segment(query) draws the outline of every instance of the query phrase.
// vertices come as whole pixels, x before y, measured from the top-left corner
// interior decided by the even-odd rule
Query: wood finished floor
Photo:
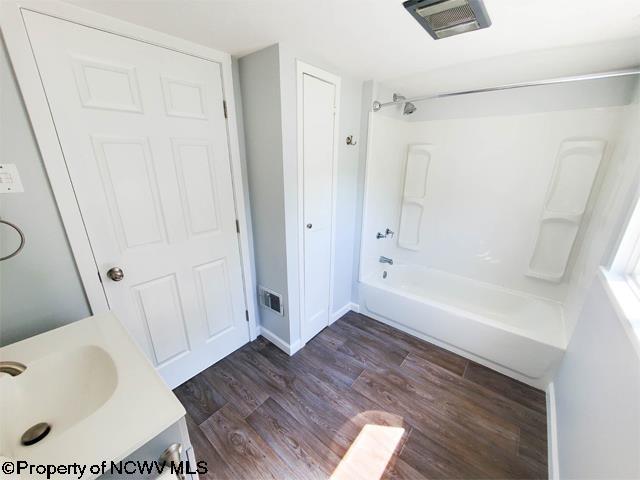
[[[200,478],[225,479],[321,479],[330,477],[364,426],[370,424],[405,428],[382,479],[493,478],[547,478],[546,402],[544,393],[360,314],[350,312],[318,335],[291,358],[266,340],[260,337],[177,388],[175,392],[186,408],[190,435],[197,458],[208,462],[209,473]],[[372,463],[348,472],[347,478],[371,479]]]

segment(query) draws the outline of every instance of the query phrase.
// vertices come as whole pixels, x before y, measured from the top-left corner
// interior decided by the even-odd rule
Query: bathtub
[[[407,265],[387,266],[361,282],[360,294],[360,311],[373,317],[533,385],[543,387],[566,349],[562,304],[432,269]]]

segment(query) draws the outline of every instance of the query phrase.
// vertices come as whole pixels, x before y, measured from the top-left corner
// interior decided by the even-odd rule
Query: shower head
[[[409,102],[405,102],[403,105],[403,115],[409,115],[415,112],[417,108],[413,103]],[[393,97],[393,102],[401,102],[406,100],[406,97],[397,93],[394,93],[392,99]]]
[[[403,115],[409,115],[413,113],[417,110],[417,108],[414,104],[410,102],[406,102],[404,105],[403,111]]]

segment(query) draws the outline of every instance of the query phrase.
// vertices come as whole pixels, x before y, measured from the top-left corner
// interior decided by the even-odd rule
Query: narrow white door
[[[171,388],[176,386],[249,341],[245,307],[224,107],[220,64],[34,12],[24,11],[26,25],[70,176],[110,308],[117,314]],[[118,272],[110,269],[120,268],[125,276],[118,282]]]
[[[303,72],[302,85],[302,152],[303,174],[304,264],[304,298],[303,341],[307,341],[328,325],[329,319],[332,235],[334,142],[336,98],[336,84]]]

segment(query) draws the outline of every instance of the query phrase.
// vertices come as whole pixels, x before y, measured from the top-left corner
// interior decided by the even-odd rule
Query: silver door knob
[[[311,229],[313,225],[310,223],[309,222],[306,226],[307,229]]]
[[[124,273],[122,269],[118,267],[113,267],[107,271],[107,275],[111,280],[116,282],[121,281],[124,277]]]

